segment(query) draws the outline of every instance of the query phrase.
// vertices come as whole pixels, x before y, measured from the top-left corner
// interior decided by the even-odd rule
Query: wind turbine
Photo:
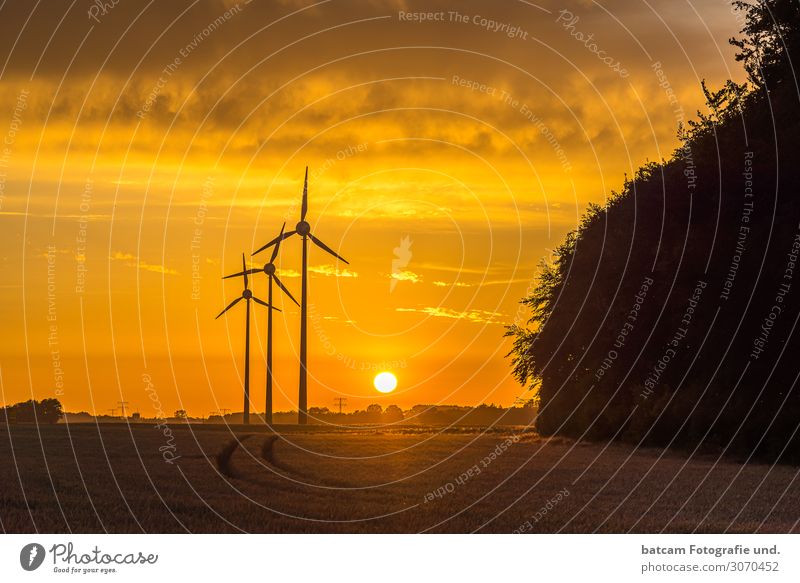
[[[269,304],[255,297],[249,287],[244,252],[242,255],[242,263],[244,282],[244,288],[240,297],[231,302],[215,319],[217,319],[243,299],[246,301],[246,324],[245,347],[245,362],[244,395],[243,424],[249,424],[250,395],[249,386],[249,355],[250,333],[250,301],[252,300],[270,309],[270,314],[272,310],[279,310]]]
[[[308,247],[307,243],[309,239],[320,248],[349,265],[349,263],[311,233],[310,224],[305,220],[308,209],[308,167],[305,168],[305,175],[300,222],[296,224],[295,230],[283,233],[253,253],[255,255],[273,245],[277,245],[283,240],[295,234],[302,237],[302,274],[301,309],[300,356],[299,390],[298,407],[298,423],[304,426],[307,422],[307,283],[308,279],[307,270],[307,253]]]
[[[254,274],[262,271],[267,275],[269,280],[268,297],[268,304],[272,305],[273,295],[273,280],[277,285],[296,305],[300,306],[292,295],[279,279],[276,273],[276,267],[274,263],[279,251],[281,238],[284,234],[285,228],[285,222],[279,236],[278,241],[275,245],[270,261],[261,268],[255,268],[238,273],[226,276],[222,279],[240,276],[246,277],[249,274]],[[270,310],[268,315],[267,334],[267,366],[265,422],[272,425],[272,404],[273,400],[272,387],[273,376],[272,361],[272,330],[273,326],[272,311]]]

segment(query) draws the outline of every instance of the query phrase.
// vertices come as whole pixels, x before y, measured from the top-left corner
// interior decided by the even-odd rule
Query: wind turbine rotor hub
[[[263,270],[266,274],[271,275],[275,274],[276,270],[276,266],[272,263],[268,263],[264,265]]]
[[[252,296],[253,295],[251,290],[247,289],[242,291],[242,297],[245,299],[250,299]]]
[[[302,236],[307,236],[310,232],[310,224],[305,221],[300,221],[296,226],[296,232]]]

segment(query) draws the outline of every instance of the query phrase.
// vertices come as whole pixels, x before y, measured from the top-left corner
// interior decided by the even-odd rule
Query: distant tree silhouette
[[[62,406],[59,400],[54,398],[48,398],[41,401],[30,400],[15,404],[2,410],[2,417],[6,422],[15,423],[33,423],[56,424],[63,416],[63,411]]]
[[[389,405],[383,412],[383,421],[389,423],[401,421],[404,419],[404,415],[402,409],[396,405]]]
[[[389,405],[384,409],[377,403],[364,409],[341,414],[326,407],[317,407],[309,408],[310,422],[314,424],[342,426],[375,425],[381,424],[406,426],[412,425],[459,426],[478,426],[531,425],[536,415],[536,400],[530,400],[519,406],[506,408],[491,404],[482,404],[475,407],[452,405],[416,405],[406,412],[397,405]],[[276,411],[274,415],[274,421],[279,424],[295,422],[296,411]],[[223,423],[223,418],[218,415],[209,415],[206,423]]]
[[[45,423],[56,424],[63,416],[63,410],[62,405],[58,399],[52,398],[47,398],[40,402],[37,407],[37,415],[40,421]]]
[[[797,411],[800,404],[798,380],[800,337],[793,326],[800,313],[800,264],[795,252],[800,230],[800,109],[797,78],[791,63],[800,63],[800,3],[796,0],[767,0],[757,3],[735,2],[745,17],[742,39],[732,41],[750,78],[749,88],[729,81],[719,91],[703,86],[708,108],[678,133],[682,143],[669,161],[645,163],[604,206],[590,205],[579,224],[556,249],[552,263],[543,265],[536,288],[522,301],[532,312],[527,326],[510,326],[512,369],[518,381],[534,390],[541,401],[536,423],[540,432],[678,446],[714,445],[771,458],[800,458]]]
[[[181,409],[174,411],[174,417],[177,419],[183,420],[187,419],[187,414],[186,410]]]

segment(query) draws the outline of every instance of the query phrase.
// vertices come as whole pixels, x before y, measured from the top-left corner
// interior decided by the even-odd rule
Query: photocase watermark
[[[47,265],[47,320],[48,324],[47,341],[53,376],[56,397],[64,396],[64,372],[62,368],[62,364],[59,340],[56,289],[56,260],[57,250],[55,245],[49,244],[46,253]]]
[[[53,545],[49,550],[56,573],[87,574],[104,574],[115,573],[117,569],[107,566],[112,565],[152,565],[158,561],[160,555],[140,551],[132,552],[105,552],[96,546],[85,552],[77,551],[71,541],[66,544],[59,543]],[[58,567],[59,563],[66,566]]]
[[[750,229],[749,225],[754,208],[754,197],[752,168],[754,152],[745,152],[743,176],[744,178],[744,197],[740,222],[737,234],[737,241],[719,298],[721,300],[728,301],[745,249]]]
[[[551,147],[564,171],[569,172],[573,169],[565,151],[557,137],[547,125],[542,118],[538,116],[528,104],[516,98],[508,91],[476,80],[464,78],[454,74],[451,79],[451,84],[469,90],[474,93],[481,93],[495,98],[516,111],[535,127],[538,132],[542,135]]]
[[[20,566],[26,571],[34,571],[39,568],[45,559],[46,555],[44,547],[37,543],[30,543],[23,547],[20,552]]]
[[[516,529],[512,531],[512,534],[521,534],[532,531],[535,524],[542,520],[545,516],[557,506],[566,498],[570,495],[570,491],[566,487],[551,498],[528,520],[527,520]]]
[[[501,33],[511,39],[528,40],[529,32],[519,26],[485,17],[479,14],[466,14],[455,11],[415,12],[398,11],[398,20],[402,22],[412,22],[416,23],[431,22],[444,22],[471,25],[481,28],[493,33]]]
[[[506,90],[501,90],[500,97],[503,103],[519,112],[524,118],[532,124],[545,139],[551,147],[565,172],[569,172],[573,169],[564,149],[555,135],[540,117],[525,103],[521,102]]]
[[[486,469],[498,458],[507,451],[510,446],[519,442],[520,436],[513,434],[501,442],[498,443],[492,451],[481,459],[478,463],[470,467],[453,480],[429,492],[424,495],[424,503],[429,503],[436,499],[441,499],[450,494],[454,493],[456,488],[464,485],[473,478],[478,476]]]
[[[761,329],[757,337],[753,339],[751,352],[749,356],[751,360],[758,360],[766,347],[773,328],[783,311],[784,305],[791,288],[800,252],[800,232],[796,232],[792,241],[791,247],[787,253],[787,261],[771,307],[762,322]],[[800,230],[800,224],[797,229]]]
[[[629,77],[630,73],[623,67],[620,61],[611,56],[607,55],[606,51],[600,48],[594,38],[594,32],[585,34],[576,28],[580,18],[567,9],[563,9],[557,14],[556,23],[560,23],[565,30],[567,30],[574,39],[582,44],[602,62],[623,79]]]
[[[88,18],[95,21],[96,23],[100,23],[101,21],[100,17],[106,16],[112,10],[120,3],[120,0],[95,0],[90,6],[87,12]]]
[[[408,235],[400,239],[400,244],[393,249],[393,258],[391,264],[391,277],[389,285],[390,293],[394,291],[399,281],[403,280],[404,269],[407,267],[413,255],[411,251],[411,247],[413,242]]]
[[[142,120],[155,104],[162,91],[170,79],[194,50],[221,26],[243,10],[243,5],[249,4],[251,0],[247,0],[244,2],[235,4],[209,24],[188,43],[180,49],[172,61],[163,68],[156,82],[147,97],[141,109],[135,115]]]
[[[628,335],[632,333],[648,291],[655,281],[651,276],[645,276],[639,290],[634,297],[634,302],[631,308],[626,315],[625,321],[618,333],[612,348],[608,352],[595,373],[596,380],[600,381],[619,356],[619,352],[626,344]]]
[[[696,172],[696,168],[690,143],[688,141],[679,148],[680,157],[683,159],[685,165],[683,173],[687,181],[687,190],[689,194],[694,194],[696,187],[697,177]]]
[[[177,447],[174,436],[171,429],[167,423],[165,414],[155,387],[149,374],[143,372],[142,380],[146,392],[152,403],[158,422],[154,427],[162,431],[163,436],[166,440],[164,445],[159,446],[159,451],[166,463],[172,464],[182,456],[176,455]]]
[[[6,196],[7,170],[9,167],[17,134],[21,128],[22,122],[22,114],[28,106],[28,102],[29,90],[23,88],[18,95],[12,113],[8,129],[4,137],[0,151],[0,210],[3,210]]]
[[[117,566],[152,565],[157,563],[160,555],[141,551],[127,552],[106,552],[96,545],[87,551],[77,550],[72,541],[65,544],[59,543],[52,545],[48,552],[40,543],[29,543],[21,549],[19,558],[21,567],[26,571],[34,571],[41,567],[49,554],[52,560],[53,572],[61,574],[110,574],[117,573]]]
[[[308,309],[308,315],[311,321],[311,327],[321,344],[325,354],[330,357],[333,357],[345,367],[353,370],[357,370],[365,372],[377,372],[388,370],[404,369],[408,367],[408,362],[404,359],[374,361],[358,360],[339,351],[334,343],[325,330],[323,324],[323,317],[316,309],[315,304],[311,303]]]
[[[75,241],[76,245],[75,257],[76,265],[76,274],[75,293],[80,295],[84,293],[85,289],[87,271],[86,260],[87,237],[89,217],[93,195],[94,185],[93,181],[90,177],[85,184],[79,203],[78,230]]]
[[[364,152],[368,150],[369,142],[347,145],[346,147],[339,150],[332,156],[327,157],[322,164],[314,168],[309,172],[309,182],[310,184],[326,173],[338,163]],[[286,221],[294,220],[298,213],[298,208],[300,207],[302,199],[302,194],[299,194],[285,213],[283,218]]]
[[[522,326],[528,319],[529,311],[523,301],[520,301],[513,320],[513,326]],[[536,289],[537,286],[538,276],[534,276],[529,281],[523,298],[530,298]]]
[[[498,96],[499,88],[477,81],[464,78],[454,74],[451,80],[451,84],[460,87],[469,89],[472,92],[482,93],[491,96]]]
[[[449,21],[464,24],[470,24],[486,30],[493,33],[501,33],[511,39],[516,39],[527,40],[529,32],[516,25],[507,22],[497,21],[493,19],[487,18],[479,14],[471,15],[463,14],[456,11],[448,11]]]
[[[695,318],[695,314],[703,292],[707,286],[707,282],[699,279],[696,283],[680,321],[680,326],[676,329],[661,356],[646,377],[644,383],[644,388],[640,394],[641,398],[646,399],[653,394],[656,385],[672,360],[676,356],[682,345],[687,335],[692,322]]]
[[[339,162],[343,161],[350,158],[367,151],[369,144],[368,142],[349,145],[337,151],[333,156],[327,157],[321,165],[311,170],[309,174],[309,182],[315,180],[323,175]]]
[[[208,200],[213,197],[214,189],[214,176],[207,176],[202,187],[199,204],[193,220],[194,227],[190,243],[190,248],[192,264],[191,279],[191,300],[200,300],[201,280],[201,263],[202,257],[200,252],[203,234],[203,229],[208,211]]]
[[[660,87],[664,90],[668,100],[673,109],[673,113],[679,125],[683,124],[685,120],[685,112],[678,99],[666,74],[663,70],[661,62],[657,61],[651,65],[651,69],[655,72],[659,87]]]

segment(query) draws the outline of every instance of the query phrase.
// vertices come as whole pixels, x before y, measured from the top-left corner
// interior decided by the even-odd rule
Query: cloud
[[[53,213],[39,213],[28,211],[0,211],[0,216],[6,216],[21,217],[52,220],[54,219],[69,220],[74,219],[88,221],[105,221],[110,219],[112,215],[100,214],[88,214],[84,215],[68,214],[58,214],[54,216]]]
[[[437,306],[438,307],[410,308],[396,308],[395,311],[400,312],[414,312],[426,314],[430,316],[452,319],[463,320],[478,323],[486,323],[495,324],[500,323],[495,319],[503,315],[501,313],[481,310],[477,310],[457,311]]]
[[[322,316],[322,320],[341,322],[348,324],[355,324],[356,322],[355,320],[349,319],[344,319],[337,316]]]
[[[499,272],[503,270],[501,266],[490,265],[471,268],[463,266],[455,266],[451,265],[434,263],[423,263],[420,266],[428,270],[448,272],[453,272],[461,274],[474,274],[483,275],[494,272]]]
[[[308,267],[308,272],[329,277],[355,278],[358,277],[358,273],[347,269],[339,269],[330,264],[325,264],[321,265]],[[301,277],[301,272],[293,269],[278,269],[277,272],[278,276],[282,278],[297,278]]]
[[[512,278],[508,279],[486,280],[483,281],[472,283],[458,281],[450,283],[438,280],[433,282],[433,286],[442,287],[469,288],[479,286],[481,287],[495,285],[507,285],[526,282],[530,282],[532,278]]]
[[[357,278],[359,273],[345,269],[339,269],[334,266],[326,263],[325,265],[313,266],[308,267],[308,272],[326,276],[350,278]]]
[[[281,269],[276,270],[277,275],[282,278],[297,278],[301,277],[300,271],[292,269]]]
[[[135,267],[144,271],[148,271],[168,275],[180,275],[176,270],[160,265],[147,263],[147,262],[140,260],[135,256],[129,253],[124,253],[117,251],[110,256],[110,259],[117,261],[124,261],[127,266],[131,267]]]
[[[401,281],[406,281],[414,283],[418,283],[422,280],[422,276],[408,270],[404,270],[395,273],[389,274],[389,278],[394,280]]]

